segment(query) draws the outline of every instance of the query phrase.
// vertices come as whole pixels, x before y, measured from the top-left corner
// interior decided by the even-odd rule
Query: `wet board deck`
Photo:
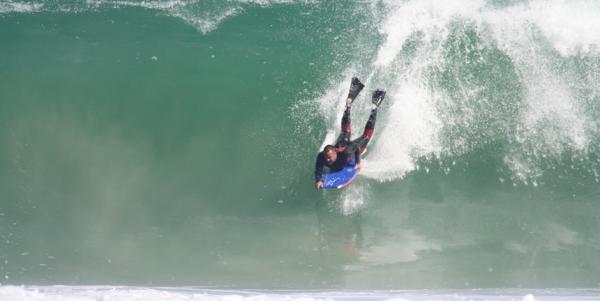
[[[358,171],[355,167],[354,160],[341,170],[334,172],[327,173],[323,174],[323,189],[338,189],[343,188],[350,184],[354,179],[358,173]]]

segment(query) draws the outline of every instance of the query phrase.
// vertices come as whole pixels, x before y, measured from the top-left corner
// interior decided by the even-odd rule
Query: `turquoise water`
[[[95,285],[186,286],[276,289],[408,289],[535,288],[597,288],[600,284],[600,187],[599,128],[600,106],[599,4],[591,1],[423,1],[101,1],[0,1],[0,283],[11,285]],[[316,152],[335,137],[351,76],[360,77],[367,86],[353,107],[353,129],[358,134],[367,118],[370,92],[379,87],[388,90],[360,176],[345,191],[315,192],[312,176]]]

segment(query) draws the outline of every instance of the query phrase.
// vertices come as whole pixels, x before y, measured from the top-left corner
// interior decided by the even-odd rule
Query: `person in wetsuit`
[[[315,188],[320,190],[323,186],[323,174],[325,173],[338,171],[342,169],[354,159],[356,169],[360,170],[360,156],[364,151],[373,134],[378,107],[383,101],[386,92],[382,90],[377,90],[373,93],[372,98],[373,106],[368,120],[365,126],[362,136],[354,140],[350,140],[351,136],[350,111],[352,103],[365,86],[355,76],[352,80],[351,85],[346,102],[346,107],[342,118],[341,127],[342,130],[334,145],[327,145],[317,156],[315,168]]]

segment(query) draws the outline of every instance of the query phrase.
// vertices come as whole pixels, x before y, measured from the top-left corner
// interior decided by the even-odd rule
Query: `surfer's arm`
[[[360,148],[358,147],[356,147],[354,152],[355,160],[355,168],[360,171],[362,167],[360,161],[360,154],[361,156]]]
[[[322,177],[323,173],[324,161],[322,154],[319,154],[316,161],[315,172],[315,187],[318,191],[319,190],[323,187],[323,181]]]
[[[315,182],[323,181],[322,177],[323,173],[324,163],[324,159],[321,153],[317,157],[316,163],[315,166]]]

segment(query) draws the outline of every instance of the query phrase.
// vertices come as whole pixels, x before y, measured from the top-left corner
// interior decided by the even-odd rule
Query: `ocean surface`
[[[0,0],[0,300],[477,300],[600,300],[600,17],[600,2],[593,0],[404,0],[321,1],[267,0],[90,0],[84,1]],[[352,126],[355,137],[360,134],[369,114],[370,94],[379,87],[388,90],[359,176],[345,191],[315,191],[313,177],[316,153],[336,137],[351,77],[358,76],[367,86],[353,105]]]

